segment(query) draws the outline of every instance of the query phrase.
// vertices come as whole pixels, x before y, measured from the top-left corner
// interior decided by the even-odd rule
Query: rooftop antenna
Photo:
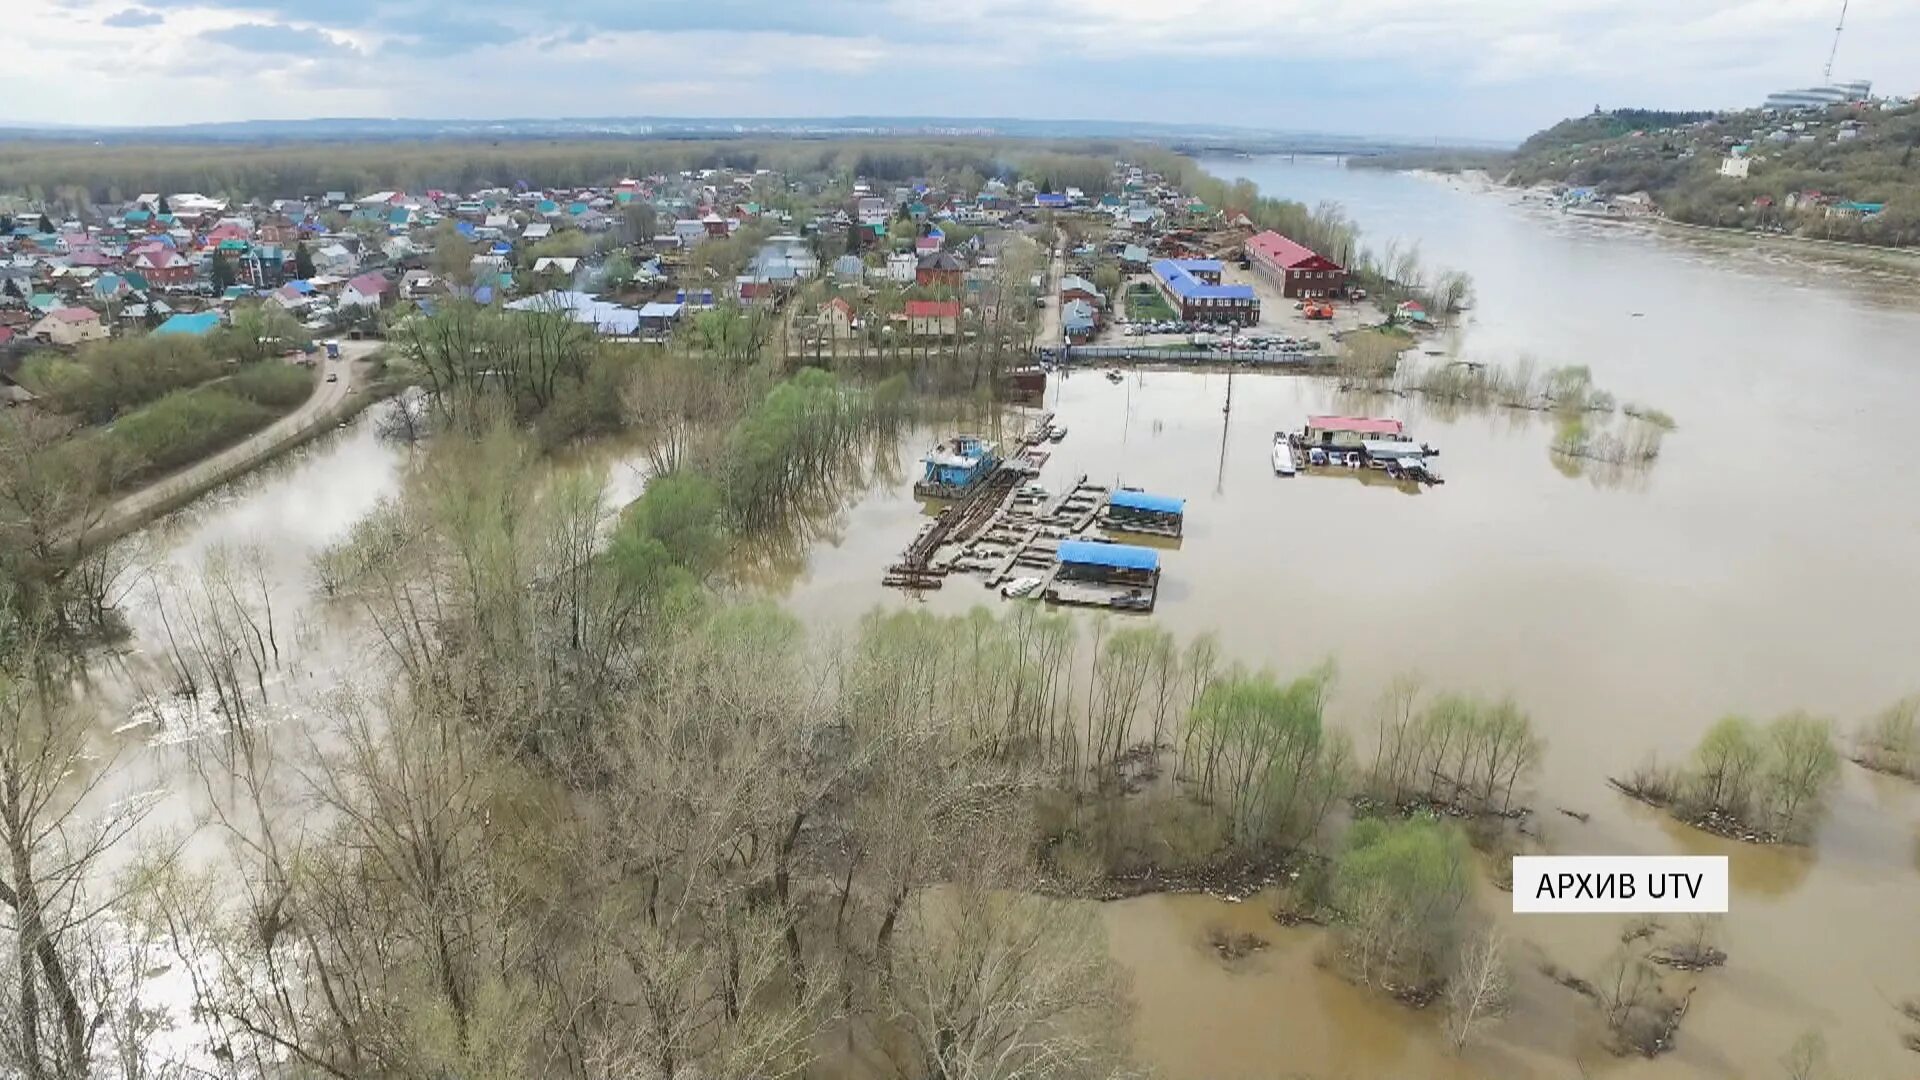
[[[1848,0],[1843,0],[1840,17],[1835,29],[1835,36],[1823,74],[1823,83],[1831,83],[1831,77],[1834,64],[1848,6]]]

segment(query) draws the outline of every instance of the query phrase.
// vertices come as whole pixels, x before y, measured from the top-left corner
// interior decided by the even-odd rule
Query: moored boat
[[[1275,432],[1271,454],[1273,471],[1279,476],[1294,476],[1297,470],[1289,437],[1283,432]]]
[[[1009,598],[1020,598],[1029,596],[1041,585],[1042,581],[1039,577],[1023,576],[1014,579],[1003,585],[1000,591],[1003,596]]]

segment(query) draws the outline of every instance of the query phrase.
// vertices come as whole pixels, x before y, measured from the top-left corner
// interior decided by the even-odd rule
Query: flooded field
[[[1229,657],[1294,673],[1330,656],[1340,667],[1331,713],[1357,730],[1388,679],[1418,671],[1436,688],[1514,694],[1548,742],[1534,797],[1551,850],[1572,854],[1727,853],[1733,862],[1726,968],[1701,976],[1675,1052],[1653,1062],[1611,1060],[1594,1047],[1591,1007],[1536,971],[1544,960],[1591,976],[1616,942],[1622,921],[1603,916],[1500,917],[1516,940],[1519,1000],[1512,1018],[1461,1059],[1447,1049],[1436,1010],[1411,1013],[1317,968],[1320,934],[1274,925],[1262,903],[1151,896],[1105,907],[1113,951],[1134,977],[1136,1051],[1164,1077],[1779,1076],[1778,1058],[1801,1031],[1823,1031],[1841,1076],[1910,1076],[1920,1059],[1902,1047],[1896,1004],[1920,988],[1920,788],[1848,767],[1827,819],[1806,850],[1761,849],[1703,837],[1611,792],[1605,780],[1655,753],[1673,759],[1727,711],[1767,717],[1799,706],[1852,722],[1920,686],[1920,486],[1908,477],[1913,409],[1920,395],[1920,288],[1899,273],[1715,237],[1673,237],[1553,217],[1455,181],[1238,159],[1208,164],[1285,197],[1341,200],[1375,243],[1394,236],[1476,279],[1475,310],[1441,347],[1468,359],[1589,365],[1597,386],[1672,413],[1680,425],[1646,471],[1571,476],[1550,457],[1551,421],[1506,411],[1450,413],[1409,400],[1345,401],[1325,379],[1239,375],[1211,374],[1143,371],[1115,384],[1088,372],[1051,385],[1046,402],[1071,429],[1039,481],[1058,491],[1079,475],[1187,498],[1186,535],[1164,546],[1157,620],[1183,636],[1217,630]],[[275,597],[313,648],[288,678],[321,679],[356,662],[348,640],[315,616],[306,561],[403,482],[405,451],[378,443],[365,420],[148,531],[157,568],[188,566],[217,542],[259,545]],[[928,604],[945,611],[1001,601],[967,578],[919,598],[880,587],[881,572],[927,519],[904,471],[877,483],[761,561],[741,589],[772,594],[824,630],[844,627],[874,605]],[[1391,414],[1439,450],[1440,488],[1406,489],[1353,475],[1274,477],[1267,456],[1273,433],[1317,412]],[[134,594],[132,672],[156,679],[159,626]],[[1228,963],[1206,945],[1215,925],[1265,936],[1268,949]],[[903,469],[940,433],[929,428],[901,440]],[[1488,890],[1480,906],[1497,912],[1506,897]]]

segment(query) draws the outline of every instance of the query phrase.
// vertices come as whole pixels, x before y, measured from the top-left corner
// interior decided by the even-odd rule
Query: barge
[[[914,485],[914,495],[923,499],[959,500],[965,497],[994,473],[1001,461],[997,444],[979,436],[956,435],[933,448],[923,459],[923,478]]]

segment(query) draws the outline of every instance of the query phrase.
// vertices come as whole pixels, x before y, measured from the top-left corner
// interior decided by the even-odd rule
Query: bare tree
[[[1110,1076],[1114,1070],[1110,1032],[1125,1014],[1124,998],[1094,912],[1025,894],[983,890],[965,883],[918,898],[889,963],[895,992],[890,1021],[907,1035],[908,1049],[894,1057],[901,1068],[932,1080],[1008,1080]]]
[[[1448,1034],[1456,1050],[1462,1049],[1480,1027],[1497,1022],[1504,1017],[1510,1005],[1511,980],[1505,959],[1505,940],[1497,926],[1489,926],[1462,943],[1457,955],[1455,968],[1447,988]]]
[[[114,763],[91,752],[87,719],[57,696],[55,674],[44,668],[39,634],[10,622],[0,629],[6,650],[4,669],[0,669],[0,844],[5,861],[0,867],[0,902],[9,914],[6,984],[0,991],[0,1065],[27,1080],[77,1080],[91,1075],[97,1037],[124,986],[121,973],[107,969],[103,936],[116,895],[106,887],[108,854],[135,827],[149,802],[144,797],[113,798],[105,784]]]

